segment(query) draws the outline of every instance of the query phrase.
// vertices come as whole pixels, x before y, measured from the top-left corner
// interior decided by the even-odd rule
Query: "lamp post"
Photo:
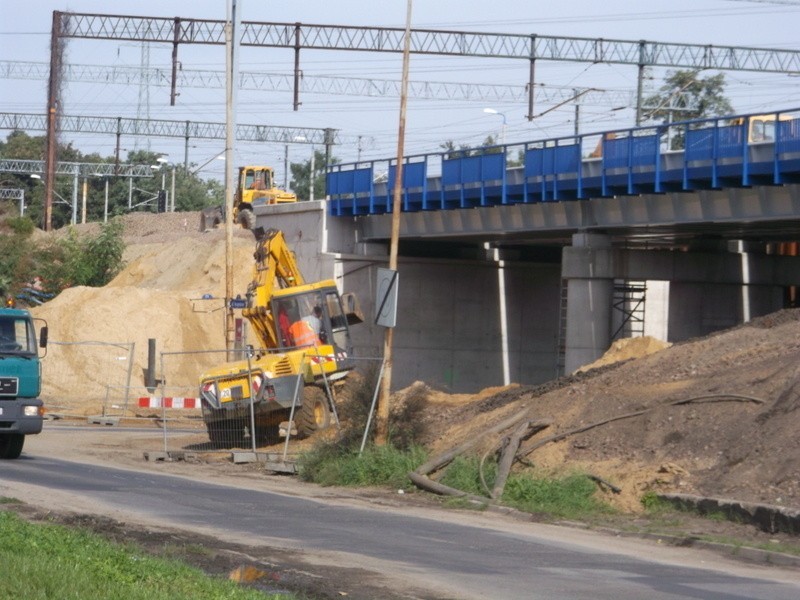
[[[315,176],[315,147],[312,142],[312,150],[310,166],[310,182],[309,201],[313,202],[315,198],[314,198]]]
[[[163,193],[164,201],[164,212],[174,212],[175,175],[175,166],[169,163],[168,159],[162,155],[156,158],[157,165],[152,165],[150,167],[153,171],[161,173],[161,192]],[[171,190],[168,194],[166,188],[166,169],[168,168],[172,171]]]
[[[107,174],[101,173],[94,173],[93,176],[98,178],[102,178],[104,182],[104,213],[103,222],[107,224],[108,218],[109,196],[109,178]]]
[[[309,201],[314,201],[314,183],[315,161],[315,147],[313,143],[311,145],[312,149],[312,153],[310,162],[309,183]],[[307,142],[307,138],[304,136],[296,136],[293,141],[302,142]]]
[[[499,145],[504,145],[505,141],[505,137],[507,122],[505,113],[496,110],[495,108],[487,108],[482,109],[484,113],[496,115],[500,116],[502,119],[502,126],[499,141]]]

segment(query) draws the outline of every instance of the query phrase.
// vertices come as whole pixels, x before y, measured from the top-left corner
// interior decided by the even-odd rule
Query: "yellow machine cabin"
[[[274,204],[291,203],[298,201],[296,195],[276,187],[273,168],[266,166],[255,166],[251,165],[239,167],[238,177],[234,199],[233,222],[241,224],[245,229],[254,230],[256,217],[253,209],[258,206]],[[220,205],[204,209],[201,215],[200,231],[211,230],[224,222],[225,207]]]
[[[234,221],[241,223],[246,229],[254,229],[255,223],[255,216],[253,210],[254,206],[297,202],[296,194],[275,187],[273,168],[266,166],[242,166],[239,170],[234,206]]]

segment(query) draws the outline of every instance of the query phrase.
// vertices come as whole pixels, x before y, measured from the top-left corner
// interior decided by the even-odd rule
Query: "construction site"
[[[641,510],[640,497],[648,491],[690,494],[793,508],[800,505],[800,483],[794,419],[800,400],[800,369],[795,362],[800,345],[800,311],[789,308],[701,338],[671,345],[646,336],[618,341],[601,359],[573,374],[535,386],[515,384],[462,394],[420,380],[410,387],[425,386],[429,401],[425,409],[426,443],[432,455],[448,450],[526,407],[532,418],[552,419],[551,427],[531,440],[577,430],[532,452],[526,457],[535,467],[554,473],[580,469],[614,483],[622,493],[607,495],[610,502],[628,511]],[[49,412],[61,418],[83,421],[90,417],[119,415],[127,392],[130,409],[124,417],[160,418],[160,411],[136,406],[137,397],[147,394],[142,377],[147,365],[148,339],[156,338],[160,352],[178,354],[169,357],[165,396],[194,396],[198,392],[190,387],[203,365],[190,352],[224,349],[223,311],[213,304],[224,286],[224,240],[221,230],[201,232],[188,224],[198,222],[198,213],[136,214],[125,217],[126,267],[110,284],[101,288],[71,288],[33,312],[48,321],[53,345],[44,363],[44,399]],[[121,351],[92,353],[76,343],[101,341],[132,345],[131,390],[123,393],[125,383],[109,366]],[[253,240],[251,232],[239,229],[235,233],[236,289],[245,289],[249,278]],[[170,438],[170,451],[209,449],[204,429],[193,436]],[[141,452],[161,450],[160,442],[138,442],[135,449],[124,443],[131,459],[142,460]],[[220,358],[213,355],[203,358],[209,365]],[[396,402],[402,402],[404,390],[396,391]],[[187,412],[176,410],[169,413],[176,418]],[[281,452],[282,440],[272,450]]]

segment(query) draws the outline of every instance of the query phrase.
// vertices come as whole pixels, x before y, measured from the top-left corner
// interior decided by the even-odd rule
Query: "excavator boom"
[[[271,308],[271,303],[277,283],[280,289],[304,285],[305,281],[299,269],[293,252],[288,248],[283,234],[280,230],[269,229],[259,237],[254,255],[255,263],[253,277],[247,291],[248,307],[243,310],[243,316],[248,319],[258,336],[263,348],[271,349],[279,347],[279,342]]]

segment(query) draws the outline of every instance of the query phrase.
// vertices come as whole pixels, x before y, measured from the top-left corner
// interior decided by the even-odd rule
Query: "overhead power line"
[[[528,103],[528,120],[534,119],[535,63],[539,60],[632,65],[638,67],[636,123],[640,124],[644,70],[648,67],[671,67],[696,70],[712,69],[800,74],[800,51],[762,48],[666,43],[643,40],[632,41],[592,38],[492,33],[423,29],[410,29],[410,53],[428,55],[517,59],[529,60]],[[105,39],[172,44],[171,104],[175,103],[178,66],[178,49],[181,44],[224,45],[224,21],[176,17],[172,18],[53,12],[53,35],[57,38]],[[294,50],[294,110],[299,109],[300,73],[300,50],[305,49],[402,53],[404,45],[405,28],[347,26],[268,22],[242,22],[241,46],[284,48]]]
[[[225,123],[91,116],[61,115],[59,119],[59,130],[63,132],[117,135],[117,160],[119,156],[119,138],[123,135],[155,137],[184,138],[187,146],[185,163],[188,169],[188,141],[193,138],[225,140]],[[302,144],[312,144],[328,146],[340,143],[338,131],[330,128],[326,129],[241,124],[236,126],[236,136],[239,141]],[[47,131],[47,120],[43,114],[0,112],[0,129],[28,131]]]
[[[527,85],[498,85],[461,82],[409,81],[409,97],[425,100],[452,100],[486,102],[507,102],[524,100],[528,95]],[[145,70],[135,67],[69,64],[65,66],[63,76],[67,81],[80,82],[131,85],[147,84],[151,86],[167,87],[171,85],[171,70],[155,67]],[[385,79],[303,75],[300,81],[300,92],[314,94],[371,97],[400,97],[400,81]],[[239,90],[292,92],[293,88],[293,75],[254,71],[239,72]],[[225,89],[225,71],[188,69],[181,69],[177,74],[176,88]],[[49,64],[44,62],[0,61],[0,79],[42,80],[48,78]],[[586,91],[582,100],[591,104],[633,105],[635,98],[631,91],[581,88]],[[575,86],[553,86],[538,84],[535,91],[535,100],[540,103],[556,103],[571,99],[575,94]]]
[[[119,164],[109,163],[88,163],[66,162],[58,161],[56,165],[56,174],[76,176],[80,175],[134,177],[153,178],[153,173],[150,165]],[[45,170],[45,160],[0,159],[0,172],[27,174],[43,174]]]
[[[59,130],[64,132],[113,134],[143,136],[214,139],[224,139],[225,123],[170,120],[142,119],[117,117],[61,115],[59,119]],[[338,130],[312,128],[241,124],[236,126],[237,139],[241,141],[258,142],[297,143],[322,145],[339,143]],[[39,130],[46,130],[46,120],[43,115],[32,113],[6,113],[0,113],[0,129]]]
[[[800,72],[800,51],[745,47],[666,43],[642,40],[632,41],[591,38],[418,29],[411,29],[411,53],[422,54],[571,61],[685,68],[795,73]],[[62,37],[98,39],[115,39],[182,44],[224,44],[224,21],[176,17],[172,18],[73,13],[57,13],[62,22]],[[269,22],[242,22],[241,45],[302,49],[353,50],[402,53],[404,29],[400,28],[343,26]]]

